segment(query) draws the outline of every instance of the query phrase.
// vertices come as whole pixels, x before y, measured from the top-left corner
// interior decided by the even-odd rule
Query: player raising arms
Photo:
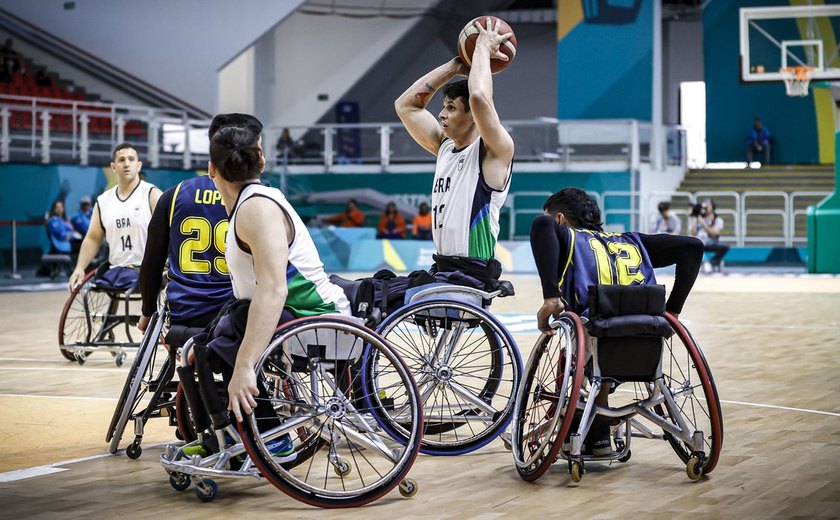
[[[421,77],[395,101],[396,111],[408,132],[418,144],[437,157],[432,193],[432,235],[438,255],[434,257],[440,270],[456,270],[465,268],[463,262],[452,263],[452,257],[468,257],[469,264],[484,267],[498,263],[493,257],[499,229],[499,211],[506,197],[509,186],[514,149],[513,140],[499,120],[493,101],[493,84],[490,67],[490,58],[509,59],[498,49],[511,35],[499,35],[499,24],[488,21],[486,26],[476,23],[479,33],[470,69],[457,56]],[[443,107],[437,118],[426,108],[432,97],[443,86]],[[469,79],[446,84],[453,78],[460,75]],[[492,277],[497,279],[501,271],[498,266]]]

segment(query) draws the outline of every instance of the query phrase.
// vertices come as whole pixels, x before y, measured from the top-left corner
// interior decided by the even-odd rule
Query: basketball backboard
[[[781,69],[808,67],[810,79],[815,81],[840,79],[840,59],[838,41],[840,34],[840,5],[808,5],[798,6],[740,8],[740,66],[741,80],[747,82],[783,81],[785,76]]]

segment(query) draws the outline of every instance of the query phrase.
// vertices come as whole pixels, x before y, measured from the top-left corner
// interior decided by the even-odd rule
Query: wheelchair
[[[107,288],[99,285],[94,281],[97,271],[91,271],[78,286],[73,289],[64,306],[60,317],[58,335],[60,353],[66,360],[84,364],[89,354],[98,351],[111,352],[117,367],[122,366],[128,352],[136,350],[140,345],[135,338],[137,331],[133,331],[139,321],[141,296],[135,289],[122,290]]]
[[[126,427],[131,420],[134,425],[134,440],[126,447],[126,454],[129,458],[136,459],[142,454],[141,444],[146,422],[152,417],[167,417],[170,426],[176,427],[176,435],[183,440],[177,417],[178,403],[181,402],[181,410],[186,409],[177,380],[173,380],[177,364],[177,353],[179,348],[185,344],[186,340],[202,332],[203,328],[169,324],[167,331],[167,313],[165,307],[161,307],[151,318],[129,372],[106,434],[106,441],[112,454],[117,452]],[[146,405],[142,407],[144,400]]]
[[[564,312],[551,325],[557,334],[540,336],[526,364],[524,381],[517,391],[512,434],[512,450],[517,471],[523,480],[536,481],[559,459],[566,459],[572,481],[580,482],[587,463],[597,461],[628,461],[631,456],[630,444],[633,437],[666,440],[685,466],[687,475],[693,482],[713,471],[719,459],[723,438],[723,421],[720,403],[711,371],[698,344],[682,323],[664,310],[664,286],[605,286],[590,286],[590,319],[582,318],[572,312]],[[609,424],[616,451],[600,457],[584,453],[582,444],[597,417]],[[610,398],[610,407],[600,406],[594,402],[603,385],[619,385]]]
[[[408,304],[389,315],[376,330],[404,359],[413,373],[422,397],[425,426],[421,452],[433,455],[459,455],[479,449],[503,433],[513,415],[515,392],[521,379],[522,361],[515,342],[505,327],[486,310],[493,298],[515,294],[510,282],[501,282],[499,291],[487,292],[468,287],[445,284],[422,286],[412,295],[410,289],[407,295]],[[383,426],[393,436],[400,437],[401,423],[388,421]],[[375,374],[369,373],[367,379],[375,381]]]
[[[222,395],[226,386],[211,375],[205,359],[206,348],[188,341],[180,353],[179,379],[190,410],[185,414],[179,410],[179,428],[187,444],[168,446],[160,459],[174,490],[185,490],[194,485],[197,497],[204,502],[215,499],[220,489],[212,477],[264,478],[281,491],[303,503],[326,508],[360,506],[382,497],[396,487],[405,498],[417,494],[418,484],[406,476],[418,454],[423,430],[422,400],[410,371],[393,348],[377,334],[364,327],[362,319],[331,315],[296,319],[279,327],[255,368],[258,379],[276,416],[258,418],[257,412],[245,416],[243,423],[231,424]],[[271,454],[271,443],[289,434],[295,449],[294,461],[280,461]],[[211,447],[213,453],[195,453],[195,446]],[[384,432],[385,423],[400,433],[392,437]],[[365,374],[375,374],[375,380],[366,380]]]

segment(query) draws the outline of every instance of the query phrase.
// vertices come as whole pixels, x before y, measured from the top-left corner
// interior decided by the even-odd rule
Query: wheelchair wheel
[[[256,418],[256,411],[238,425],[248,454],[263,476],[284,493],[307,504],[327,508],[360,506],[377,499],[401,484],[412,465],[419,450],[422,431],[422,410],[420,396],[410,372],[390,346],[374,333],[341,317],[320,316],[293,321],[281,327],[257,364],[258,375],[269,385],[272,405],[280,418]],[[350,370],[363,350],[376,352],[379,364],[388,374],[388,386],[400,399],[400,406],[389,410],[367,408],[368,396],[359,395],[369,384],[354,381],[365,376],[361,370]],[[399,422],[407,427],[407,438],[396,440],[378,430],[375,416],[386,413],[411,419]],[[283,463],[273,457],[268,447],[271,441],[279,438],[288,433],[298,453],[294,463]],[[309,348],[326,347],[320,354],[312,351],[307,359],[290,355],[293,345]],[[347,344],[348,337],[353,346],[353,356],[328,345]]]
[[[187,444],[194,442],[197,438],[197,434],[191,417],[188,403],[183,390],[181,382],[179,381],[175,397],[175,410],[177,430],[182,440]]]
[[[164,321],[159,314],[155,312],[150,322],[128,374],[119,400],[106,435],[106,442],[109,442],[109,451],[114,454],[118,451],[121,438],[128,422],[138,411],[145,395],[152,385],[165,385],[171,380],[174,367],[170,366],[170,360],[168,356],[164,359],[157,378],[156,373],[157,365],[156,361],[158,352],[168,354],[165,348],[158,348]],[[148,406],[153,408],[157,403],[149,401]]]
[[[523,383],[517,392],[512,431],[512,450],[519,475],[523,480],[534,481],[541,477],[554,462],[571,427],[573,421],[565,419],[573,417],[584,376],[583,363],[585,359],[585,341],[581,323],[576,314],[564,313],[559,318],[559,325],[554,336],[542,335],[537,342],[526,365]]]
[[[423,399],[425,431],[421,451],[426,454],[443,455],[457,455],[473,451],[487,444],[500,435],[511,420],[515,400],[514,396],[522,374],[522,361],[514,340],[503,326],[483,309],[467,303],[451,300],[424,300],[400,309],[381,324],[378,331],[406,362],[413,374]],[[389,421],[382,426],[393,435],[398,435],[399,425]],[[367,380],[377,385],[375,374],[369,372]],[[368,371],[375,365],[371,363],[367,367]]]
[[[676,319],[667,312],[666,317],[675,333],[672,337],[665,340],[662,362],[662,368],[665,387],[670,390],[679,412],[691,431],[703,431],[704,445],[702,453],[693,452],[692,447],[666,432],[665,437],[681,460],[688,464],[694,456],[700,460],[693,463],[695,472],[700,471],[704,474],[710,473],[715,467],[718,461],[723,441],[723,420],[719,397],[711,372],[703,354],[690,332]],[[675,416],[665,405],[657,405],[656,412],[676,423]]]
[[[95,275],[95,271],[90,271],[79,285],[72,290],[62,310],[59,322],[58,334],[59,348],[63,357],[69,361],[76,362],[77,358],[74,352],[66,350],[64,346],[76,346],[90,343],[93,324],[90,316],[107,309],[107,296],[102,294],[106,299],[90,297],[88,301],[93,310],[89,312],[85,304],[85,294],[89,292],[89,280]]]

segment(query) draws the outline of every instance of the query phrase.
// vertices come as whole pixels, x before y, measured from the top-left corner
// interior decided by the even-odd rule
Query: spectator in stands
[[[47,230],[51,246],[50,254],[70,254],[73,250],[73,238],[78,235],[75,231],[72,225],[66,218],[64,203],[60,200],[56,200],[51,207],[48,217],[47,226]]]
[[[6,61],[0,61],[0,83],[10,83],[12,79],[12,76],[5,62]]]
[[[658,213],[654,220],[651,233],[680,234],[681,228],[681,219],[670,211],[670,202],[664,201],[659,203],[658,208]]]
[[[428,204],[424,202],[420,204],[418,213],[413,220],[412,233],[415,239],[422,240],[432,240],[432,219]]]
[[[747,141],[747,157],[748,165],[753,162],[754,156],[757,152],[759,154],[764,153],[764,164],[769,164],[771,156],[771,136],[769,131],[757,117],[754,121],[753,127],[748,134]]]
[[[13,39],[10,37],[5,40],[4,44],[0,50],[0,58],[6,66],[7,69],[11,74],[19,70],[21,66],[21,56],[13,48]]]
[[[720,235],[724,227],[724,221],[716,212],[716,207],[713,199],[706,199],[700,204],[695,205],[692,209],[691,217],[689,221],[689,232],[691,236],[695,236],[703,242],[705,251],[714,253],[712,259],[703,263],[703,270],[707,273],[714,271],[721,272],[721,266],[723,258],[731,247],[720,242]]]
[[[42,87],[52,87],[52,80],[48,76],[44,70],[38,70],[35,81],[37,86]]]
[[[384,212],[379,221],[376,237],[382,239],[406,239],[406,224],[404,218],[397,209],[395,202],[389,202],[386,207]]]
[[[78,213],[71,219],[71,223],[76,231],[82,236],[86,235],[89,227],[92,214],[91,198],[88,196],[84,196],[80,198],[80,204]]]
[[[329,223],[336,224],[340,227],[362,227],[364,224],[365,216],[358,208],[356,200],[352,198],[348,200],[346,210],[332,217],[323,218],[323,221]]]
[[[277,142],[276,147],[277,153],[279,159],[286,159],[291,158],[293,150],[294,142],[290,135],[290,132],[288,128],[284,128]]]

